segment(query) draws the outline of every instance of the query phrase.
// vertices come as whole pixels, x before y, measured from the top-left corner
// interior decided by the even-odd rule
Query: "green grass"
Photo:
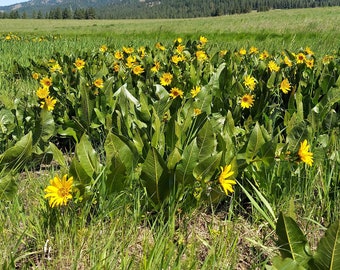
[[[21,175],[18,195],[11,203],[1,204],[0,244],[3,248],[0,264],[3,269],[13,269],[15,265],[20,269],[29,269],[33,265],[39,269],[213,269],[232,269],[238,263],[237,246],[243,233],[254,239],[254,235],[259,238],[259,234],[250,235],[250,231],[256,231],[244,220],[232,222],[211,214],[203,213],[198,210],[189,215],[170,215],[166,217],[164,213],[143,215],[137,200],[128,194],[119,194],[109,202],[101,202],[101,212],[96,215],[89,209],[84,208],[80,211],[73,211],[72,207],[64,211],[50,209],[42,198],[44,186],[51,172],[41,170],[39,174],[27,171]]]
[[[332,7],[330,8],[300,9],[292,10],[274,10],[269,12],[245,14],[210,18],[149,20],[88,20],[84,21],[78,20],[0,20],[0,33],[30,34],[35,36],[46,35],[61,35],[70,39],[73,48],[82,48],[87,45],[86,39],[88,38],[95,44],[107,43],[119,46],[131,43],[137,46],[141,44],[153,45],[156,41],[171,42],[179,36],[188,39],[196,39],[200,35],[206,35],[211,43],[217,44],[217,46],[230,49],[243,47],[256,46],[260,49],[275,50],[295,50],[307,46],[321,54],[330,53],[338,49],[340,41],[340,31],[337,25],[340,19],[340,7]]]
[[[46,168],[21,172],[18,180],[18,195],[10,202],[0,202],[0,246],[4,247],[0,261],[1,269],[12,269],[16,266],[21,269],[234,269],[262,269],[275,253],[274,233],[257,209],[244,204],[245,198],[236,194],[223,205],[205,205],[188,213],[182,213],[180,207],[173,204],[171,210],[158,213],[147,212],[140,202],[144,195],[133,196],[125,192],[107,201],[96,202],[83,208],[72,207],[64,211],[51,210],[43,196],[45,187],[57,168]],[[97,20],[86,21],[68,20],[0,20],[0,35],[6,36],[10,31],[23,39],[19,41],[0,41],[2,60],[0,64],[0,83],[1,105],[15,101],[15,96],[34,96],[35,86],[29,74],[23,75],[16,68],[15,61],[25,66],[29,64],[30,59],[49,59],[53,53],[67,54],[98,49],[103,43],[117,49],[124,45],[153,46],[158,41],[171,45],[175,38],[196,39],[201,35],[208,37],[212,50],[227,49],[231,50],[256,46],[259,50],[280,51],[285,49],[293,51],[309,46],[319,57],[339,50],[340,30],[337,26],[340,19],[340,7],[299,10],[275,10],[268,12],[208,18],[168,20],[121,20],[117,21]],[[305,173],[304,169],[293,171],[285,171],[278,165],[269,171],[266,179],[261,179],[260,189],[276,213],[284,209],[295,209],[306,231],[311,228],[317,239],[325,226],[339,217],[340,210],[339,179],[339,137],[335,136],[332,143],[331,156],[324,162],[326,157],[315,154],[315,162],[318,166]],[[32,39],[43,36],[45,40],[39,42]]]

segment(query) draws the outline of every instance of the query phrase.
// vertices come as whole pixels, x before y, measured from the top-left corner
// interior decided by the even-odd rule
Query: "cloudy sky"
[[[6,6],[22,2],[29,1],[27,0],[0,0],[0,6]]]

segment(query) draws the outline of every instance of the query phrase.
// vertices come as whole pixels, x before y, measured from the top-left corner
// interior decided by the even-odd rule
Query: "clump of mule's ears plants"
[[[281,213],[277,221],[274,207],[282,195],[296,194],[302,186],[311,191],[312,179],[318,168],[325,169],[324,161],[327,156],[329,167],[338,166],[340,161],[337,147],[339,143],[340,59],[338,54],[317,58],[309,47],[295,52],[270,53],[255,47],[216,51],[202,35],[198,40],[184,42],[180,37],[170,45],[158,43],[153,47],[121,47],[103,45],[95,51],[52,55],[49,60],[33,61],[28,68],[36,85],[36,91],[23,111],[21,106],[1,109],[2,122],[1,146],[3,153],[0,160],[4,179],[8,179],[5,193],[8,198],[15,196],[13,172],[19,172],[24,165],[48,162],[58,165],[58,171],[43,190],[51,208],[81,208],[96,201],[97,205],[120,193],[143,194],[141,201],[147,211],[159,212],[175,202],[183,209],[188,210],[206,205],[219,205],[226,201],[236,208],[246,200],[277,232],[282,257],[274,259],[271,269],[336,269],[340,264],[339,221],[332,223],[314,255],[306,249],[306,240],[294,221]],[[339,191],[339,179],[332,178],[328,184]],[[21,124],[13,127],[12,122]]]

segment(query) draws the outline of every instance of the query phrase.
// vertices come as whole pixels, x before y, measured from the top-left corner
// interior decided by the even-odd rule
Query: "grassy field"
[[[340,7],[294,10],[274,10],[267,12],[208,18],[168,20],[0,20],[0,83],[1,147],[3,152],[11,148],[14,152],[0,155],[0,225],[0,269],[265,269],[279,253],[275,225],[280,212],[288,212],[297,222],[314,252],[320,239],[329,225],[340,218],[339,125],[338,121],[340,76],[338,79],[340,39]],[[148,110],[157,113],[167,104],[142,103],[147,101],[148,83],[156,82],[157,76],[149,77],[144,81],[127,69],[117,75],[113,74],[114,54],[124,46],[136,48],[143,46],[151,48],[149,54],[163,61],[168,69],[176,73],[176,79],[182,88],[191,86],[191,80],[200,81],[211,96],[216,97],[215,111],[206,115],[207,126],[196,125],[197,141],[202,140],[201,128],[217,141],[200,149],[221,162],[214,172],[210,167],[216,160],[206,159],[198,163],[208,167],[197,169],[201,176],[218,178],[219,169],[226,161],[239,169],[233,169],[238,176],[235,192],[217,203],[211,198],[189,207],[190,195],[176,196],[160,206],[151,201],[143,183],[129,183],[127,188],[115,193],[105,193],[99,181],[113,174],[111,167],[117,169],[119,178],[134,156],[128,153],[125,145],[110,133],[103,135],[109,128],[95,129],[119,111],[131,113],[123,119],[131,122],[130,115],[139,116],[131,107],[109,103],[96,109],[97,120],[89,125],[97,145],[93,149],[79,138],[79,145],[87,149],[94,177],[78,186],[83,195],[66,207],[51,208],[44,197],[44,189],[55,175],[73,170],[81,174],[82,150],[62,148],[65,159],[48,144],[53,132],[44,123],[76,122],[85,115],[78,104],[83,104],[84,89],[92,91],[91,81],[100,77],[106,80],[101,92],[91,96],[98,106],[112,97],[107,89],[121,86],[127,81],[130,92],[141,99],[142,117],[135,122],[142,132],[148,129],[142,126]],[[162,133],[167,134],[171,128],[165,129],[168,120],[161,115],[151,121],[151,134],[145,133],[131,138],[142,157],[128,174],[146,177],[150,155],[145,154],[150,144],[166,157],[169,175],[182,165],[171,166],[186,141],[185,134],[186,117],[180,116],[193,101],[188,93],[182,106],[172,100],[179,112],[173,112],[172,118],[178,117],[175,136],[183,136],[169,156],[159,145],[165,141],[164,148],[172,149],[174,143],[162,139]],[[204,65],[195,59],[182,67],[169,62],[161,52],[154,52],[155,44],[160,42],[170,49],[179,36],[185,41],[198,40],[200,36],[207,37],[209,58]],[[243,115],[235,104],[234,92],[247,92],[241,78],[250,71],[256,74],[263,99],[269,100],[262,113]],[[281,67],[283,76],[296,79],[295,94],[281,97],[279,76],[267,74],[268,68],[261,66],[259,58],[251,56],[244,61],[239,49],[244,48],[248,51],[254,45],[260,52],[267,50]],[[53,75],[53,94],[60,94],[53,116],[41,113],[36,94],[39,83],[31,75],[36,72]],[[315,52],[315,72],[310,68],[297,65],[294,71],[283,65],[282,51],[301,53],[308,46]],[[33,138],[32,155],[27,159],[41,158],[22,167],[20,156],[25,154],[14,151],[14,142],[30,129],[48,139]],[[297,152],[301,137],[310,139],[314,160],[312,167],[294,159],[293,152]],[[107,152],[116,152],[106,135],[118,144],[122,152],[130,156],[115,160]],[[49,70],[51,57],[63,63],[63,73],[53,73]],[[76,70],[74,60],[84,57],[89,67],[86,71]],[[71,104],[81,111],[80,115],[65,116],[71,108],[64,104]],[[216,60],[210,56],[222,50],[228,50],[229,54]],[[4,162],[12,158],[16,161],[20,171],[8,170],[13,164]],[[140,59],[144,67],[152,67],[154,58]],[[157,153],[149,163],[164,169],[162,161],[156,160]],[[224,194],[217,185],[205,186],[207,192],[216,189],[219,195]],[[209,134],[228,118],[228,124],[215,134]],[[125,135],[122,121],[116,123],[119,136]],[[162,87],[149,94],[154,97],[165,95]],[[101,45],[108,45],[108,54],[98,53]],[[7,196],[9,186],[18,189],[14,196]],[[326,55],[331,55],[332,65],[323,64]],[[230,70],[217,68],[225,62],[230,63]],[[254,148],[260,153],[246,158]],[[64,88],[69,90],[68,95],[57,92]],[[153,139],[140,148],[148,136]],[[269,89],[272,96],[264,95],[264,89]],[[233,84],[223,79],[222,74],[229,77]],[[195,46],[191,44],[187,51],[194,52]],[[272,111],[283,116],[272,118]],[[54,161],[42,162],[52,155]],[[253,108],[260,112],[262,104]],[[58,103],[66,107],[57,110]],[[93,155],[94,151],[99,157],[97,162]],[[210,107],[204,101],[201,107]],[[103,140],[105,144],[102,148],[98,146]],[[262,156],[263,164],[256,159]],[[203,92],[195,102],[204,97]]]
[[[296,10],[274,10],[269,12],[244,14],[211,18],[184,19],[172,20],[90,20],[86,21],[72,20],[0,20],[0,33],[5,33],[11,32],[20,34],[30,34],[34,36],[47,35],[61,35],[75,41],[74,48],[82,48],[87,45],[84,39],[88,38],[95,44],[105,43],[119,46],[130,44],[136,46],[150,44],[160,41],[167,43],[172,41],[179,36],[186,39],[194,39],[203,34],[216,45],[226,48],[235,48],[255,46],[261,49],[274,50],[279,50],[283,49],[294,50],[308,46],[312,47],[314,51],[322,54],[334,52],[340,42],[340,31],[337,26],[340,19],[340,7],[323,8]],[[81,38],[81,43],[77,40]]]

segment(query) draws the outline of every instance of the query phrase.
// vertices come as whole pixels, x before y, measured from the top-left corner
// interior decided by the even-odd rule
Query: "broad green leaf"
[[[340,102],[340,87],[336,87],[338,88],[331,88],[327,91],[326,95],[324,95],[320,101],[312,110],[319,115],[319,116],[322,122],[323,121],[334,104]]]
[[[127,88],[127,84],[122,85],[114,94],[114,98],[117,100],[117,104],[115,112],[117,115],[117,123],[118,133],[123,134],[127,134],[130,138],[134,136],[133,135],[131,130],[136,123],[136,109],[140,109],[140,103]]]
[[[151,146],[159,150],[161,156],[164,151],[164,143],[165,137],[164,139],[164,134],[160,118],[158,116],[153,107],[152,122],[152,131]]]
[[[286,139],[290,149],[295,150],[299,147],[299,145],[303,138],[308,138],[308,130],[305,122],[296,122],[296,120],[294,116],[293,116],[287,128],[287,135]]]
[[[221,68],[223,68],[220,73],[219,78],[219,84],[221,91],[226,91],[227,88],[230,87],[232,80],[232,68],[231,70],[230,66],[221,65]]]
[[[71,127],[69,127],[65,129],[59,128],[57,132],[58,132],[59,135],[67,137],[71,137],[76,141],[74,142],[78,143],[78,139],[76,131]]]
[[[266,166],[270,166],[274,161],[276,148],[276,143],[272,141],[267,141],[269,142],[264,143],[260,149],[260,150],[258,153],[258,159],[266,165]]]
[[[272,267],[266,267],[267,270],[271,269],[272,270],[306,270],[309,269],[302,266],[296,261],[288,257],[289,258],[282,258],[278,256],[277,256],[273,258],[273,263]]]
[[[305,236],[295,221],[290,217],[288,217],[280,213],[279,217],[277,222],[276,231],[278,238],[278,243],[280,250],[280,252],[283,258],[291,258],[297,262],[302,266],[307,267],[308,263],[312,256],[308,253],[309,247]]]
[[[139,157],[137,150],[121,138],[113,133],[109,133],[104,144],[104,147],[106,155],[106,161],[108,166],[110,166],[111,160],[119,159],[125,167],[128,172],[133,171],[138,161]]]
[[[155,100],[153,103],[153,107],[154,107],[157,114],[160,118],[161,120],[164,116],[164,115],[169,109],[174,100],[170,99],[169,101],[169,94],[164,87],[156,85],[156,94],[159,95],[160,95],[158,100]],[[166,93],[163,92],[166,91]]]
[[[60,149],[58,149],[56,145],[51,142],[49,142],[49,148],[53,155],[54,160],[63,168],[66,169],[67,167],[67,163],[64,155]]]
[[[214,154],[216,145],[216,140],[212,125],[210,121],[206,121],[202,128],[201,128],[197,134],[197,144],[199,151],[198,155],[198,159],[201,160],[205,159],[211,155]]]
[[[155,87],[156,88],[155,93],[159,99],[160,100],[168,100],[169,97],[169,93],[168,92],[162,85],[156,84]]]
[[[125,84],[119,88],[114,94],[114,97],[119,97],[120,99],[120,101],[125,102],[127,101],[131,103],[137,107],[138,108],[140,107],[140,103],[139,102],[132,94],[127,88],[127,84]]]
[[[213,96],[211,92],[211,86],[209,85],[207,85],[202,87],[196,98],[196,100],[194,104],[194,108],[202,109],[201,110],[201,111],[209,115],[211,112],[211,111]],[[191,109],[192,111],[192,106]]]
[[[80,118],[82,123],[86,128],[88,130],[92,122],[92,115],[94,111],[95,101],[95,100],[90,98],[90,92],[85,80],[82,79],[79,87],[79,91],[81,96],[80,105],[81,103],[80,112],[79,110]]]
[[[151,114],[149,109],[148,98],[142,91],[139,95],[140,106],[139,108],[141,119],[141,120],[145,121],[149,121],[151,117]]]
[[[76,150],[75,148],[76,154],[76,158],[79,160],[80,164],[85,172],[87,173],[89,177],[92,177],[94,174],[99,172],[100,163],[96,152],[93,148],[89,140],[87,135],[84,134],[81,138],[80,142],[76,145]]]
[[[170,118],[170,119],[165,126],[165,142],[166,146],[170,149],[174,149],[179,140],[179,137],[177,137],[183,135],[181,134],[179,124],[175,117]]]
[[[105,126],[106,122],[105,114],[101,112],[98,108],[94,108],[94,111],[97,117],[99,122],[103,125]]]
[[[197,164],[193,171],[193,174],[196,179],[200,181],[204,181],[205,182],[211,180],[211,178],[216,171],[220,164],[222,155],[222,151],[212,156],[209,156],[205,159]]]
[[[235,125],[232,113],[230,112],[232,111],[228,111],[227,114],[225,124],[225,129],[229,136],[231,137],[235,135]]]
[[[15,121],[14,123],[15,118],[13,114],[10,110],[4,108],[0,110],[0,129],[1,133],[5,134],[9,134],[12,130],[11,129],[15,127]]]
[[[151,198],[157,203],[161,203],[166,196],[170,190],[170,182],[168,189],[164,189],[164,183],[160,183],[166,181],[167,169],[166,165],[158,152],[155,148],[151,147],[143,164],[142,165],[141,178]]]
[[[84,169],[82,164],[74,157],[71,162],[70,168],[69,170],[69,174],[73,176],[76,181],[81,183],[81,184],[85,185],[89,184],[92,180],[92,177],[88,175],[88,174]]]
[[[215,92],[219,93],[220,91],[220,80],[223,86],[225,86],[224,78],[219,78],[222,76],[223,76],[223,71],[225,68],[226,63],[222,63],[217,69],[215,73],[213,73],[210,79],[209,84],[211,87],[213,92],[217,91]],[[222,75],[221,74],[222,72]]]
[[[16,170],[23,166],[30,156],[32,152],[32,132],[29,132],[28,134],[24,136],[12,147],[8,149],[3,153],[0,156],[0,166],[1,168],[12,169]]]
[[[297,119],[299,122],[304,120],[304,116],[303,103],[303,99],[302,92],[301,94],[300,87],[297,92],[295,94],[296,103],[297,113]]]
[[[40,111],[40,120],[37,124],[34,131],[33,138],[33,142],[34,146],[40,139],[44,142],[48,142],[51,137],[55,134],[55,125],[52,112],[49,111],[45,109],[44,109]]]
[[[167,161],[167,166],[169,170],[171,170],[175,168],[175,167],[180,161],[182,157],[177,147],[175,147],[171,153],[169,155]]]
[[[193,171],[198,162],[199,149],[197,145],[196,138],[195,138],[189,145],[184,148],[181,161],[178,165],[176,169],[177,180],[180,183],[184,184],[189,183],[195,181],[195,179],[193,175]]]
[[[247,162],[251,162],[255,157],[258,153],[258,152],[265,143],[266,142],[264,137],[260,126],[257,122],[253,129],[248,142],[246,150],[246,158]]]
[[[113,192],[117,192],[123,190],[128,184],[126,181],[126,170],[125,166],[121,161],[119,158],[112,158],[110,162],[110,166],[108,170],[106,178],[104,182],[105,188],[105,194],[108,194]]]
[[[267,82],[267,88],[272,89],[270,88],[274,88],[276,76],[276,72],[272,72]]]
[[[337,220],[329,227],[325,233],[325,235],[320,241],[317,248],[315,255],[314,254],[312,265],[313,269],[318,269],[322,270],[326,269],[333,270],[340,270],[340,220]]]
[[[6,200],[10,200],[13,198],[17,191],[17,185],[14,178],[11,173],[7,173],[6,175],[1,175],[0,178],[0,199],[1,201]]]

